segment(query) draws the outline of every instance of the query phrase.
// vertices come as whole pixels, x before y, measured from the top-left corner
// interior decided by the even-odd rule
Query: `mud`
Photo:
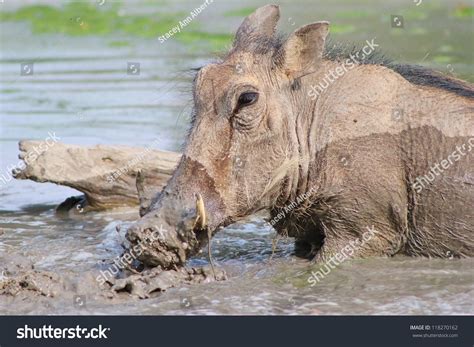
[[[38,270],[36,270],[32,264],[21,264],[21,259],[20,262],[13,265],[13,261],[1,268],[0,283],[0,295],[4,295],[18,297],[38,296],[55,297],[60,293],[66,290],[65,286],[59,275],[53,272]]]
[[[48,271],[36,268],[32,262],[19,256],[9,256],[9,258],[1,257],[0,260],[1,265],[0,270],[0,298],[12,297],[18,300],[28,300],[35,297],[62,298],[67,297],[71,298],[79,292],[86,292],[89,294],[102,295],[107,296],[104,290],[105,288],[101,288],[90,272],[86,272],[83,276],[70,276],[65,272],[60,272]]]
[[[209,267],[201,268],[181,268],[174,270],[163,271],[160,267],[155,267],[142,273],[129,276],[122,279],[115,279],[109,283],[112,285],[111,290],[117,293],[126,292],[143,299],[147,298],[171,288],[186,284],[210,283],[216,280],[220,281],[227,279],[225,271],[216,269],[215,276]]]
[[[174,269],[183,266],[189,257],[198,253],[202,247],[209,239],[206,230],[195,230],[194,225],[197,217],[195,209],[186,210],[181,214],[175,211],[180,211],[179,202],[166,207],[165,211],[161,211],[161,217],[151,212],[130,227],[127,231],[126,237],[130,243],[129,252],[140,250],[137,259],[147,266],[152,267],[159,266],[165,269]]]
[[[226,280],[227,276],[223,270],[216,269],[215,275],[210,267],[182,267],[175,270],[163,270],[160,266],[137,273],[132,274],[126,269],[115,277],[104,281],[102,285],[96,280],[100,273],[93,271],[86,272],[82,275],[72,277],[64,272],[59,273],[52,271],[39,270],[30,262],[18,258],[5,261],[0,270],[0,298],[12,297],[19,300],[30,300],[36,297],[42,296],[50,298],[65,298],[73,299],[77,293],[86,294],[91,297],[114,300],[119,300],[131,297],[141,299],[153,297],[171,288],[180,286]]]

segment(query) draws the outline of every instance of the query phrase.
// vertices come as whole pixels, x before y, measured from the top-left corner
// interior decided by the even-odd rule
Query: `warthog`
[[[329,29],[329,22],[318,22],[301,27],[286,38],[274,33],[280,13],[278,6],[266,5],[247,17],[237,31],[232,47],[222,60],[199,69],[194,80],[194,111],[183,155],[172,177],[139,221],[128,230],[127,236],[132,244],[147,244],[139,258],[145,265],[169,268],[182,264],[207,242],[207,238],[223,227],[261,210],[269,210],[276,232],[296,238],[296,253],[322,261],[328,259],[347,245],[358,241],[369,226],[375,235],[356,250],[356,257],[404,255],[447,258],[473,256],[474,188],[473,164],[471,150],[474,146],[474,85],[418,66],[396,65],[369,52],[376,44],[360,52],[346,50],[326,42]],[[150,233],[158,230],[161,237],[147,245]]]

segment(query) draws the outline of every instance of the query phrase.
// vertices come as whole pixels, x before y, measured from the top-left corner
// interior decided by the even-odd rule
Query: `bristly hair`
[[[471,83],[447,76],[434,70],[418,65],[400,64],[395,62],[379,51],[374,50],[368,55],[357,61],[361,64],[365,64],[380,65],[388,68],[396,72],[413,84],[443,89],[461,96],[470,98],[474,98],[474,87]],[[362,50],[355,46],[348,45],[337,43],[327,40],[324,55],[325,58],[331,60],[344,60],[348,59],[357,52]]]
[[[361,47],[351,44],[353,45],[333,41],[329,36],[326,42],[323,57],[329,60],[338,61],[343,61],[361,52]],[[388,66],[393,63],[392,59],[386,56],[381,52],[377,50],[372,50],[369,55],[364,54],[363,58],[357,58],[357,62],[361,64],[368,64],[377,65]]]
[[[363,64],[380,65],[395,71],[408,81],[416,85],[432,87],[442,89],[464,97],[474,98],[474,84],[445,75],[437,71],[418,65],[403,64],[397,63],[383,53],[377,50],[372,50],[371,54],[365,55],[361,58],[357,58],[358,63]],[[276,65],[283,63],[282,50],[288,35],[281,33],[276,33],[271,37],[257,36],[250,36],[243,38],[234,48],[218,57],[223,61],[236,50],[248,52],[258,55],[271,54]],[[324,58],[336,61],[344,61],[362,50],[361,48],[354,45],[336,43],[329,38],[327,38],[325,47]],[[200,68],[195,70],[197,74]]]

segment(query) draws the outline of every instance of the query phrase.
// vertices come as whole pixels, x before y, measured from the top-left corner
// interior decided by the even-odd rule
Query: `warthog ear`
[[[238,47],[240,43],[248,42],[249,38],[258,36],[269,37],[273,36],[278,21],[280,17],[279,5],[267,5],[257,9],[245,19],[237,31],[234,41],[233,47]]]
[[[290,35],[283,47],[284,67],[287,74],[300,74],[311,70],[315,66],[313,65],[322,59],[326,39],[329,29],[329,22],[325,21],[318,22],[303,26]]]

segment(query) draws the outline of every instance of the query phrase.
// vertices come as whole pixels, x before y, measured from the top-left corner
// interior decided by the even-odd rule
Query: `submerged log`
[[[19,146],[20,151],[19,158],[23,159],[24,165],[13,170],[13,176],[18,179],[28,179],[38,182],[49,182],[73,188],[85,194],[85,202],[81,202],[82,207],[89,209],[103,209],[124,206],[135,206],[140,204],[142,210],[148,206],[152,198],[159,192],[169,179],[182,154],[149,148],[141,148],[113,145],[82,146],[65,144],[57,142],[50,146],[44,141],[20,141]],[[63,203],[63,207],[73,206],[82,199],[74,197],[67,200]]]

